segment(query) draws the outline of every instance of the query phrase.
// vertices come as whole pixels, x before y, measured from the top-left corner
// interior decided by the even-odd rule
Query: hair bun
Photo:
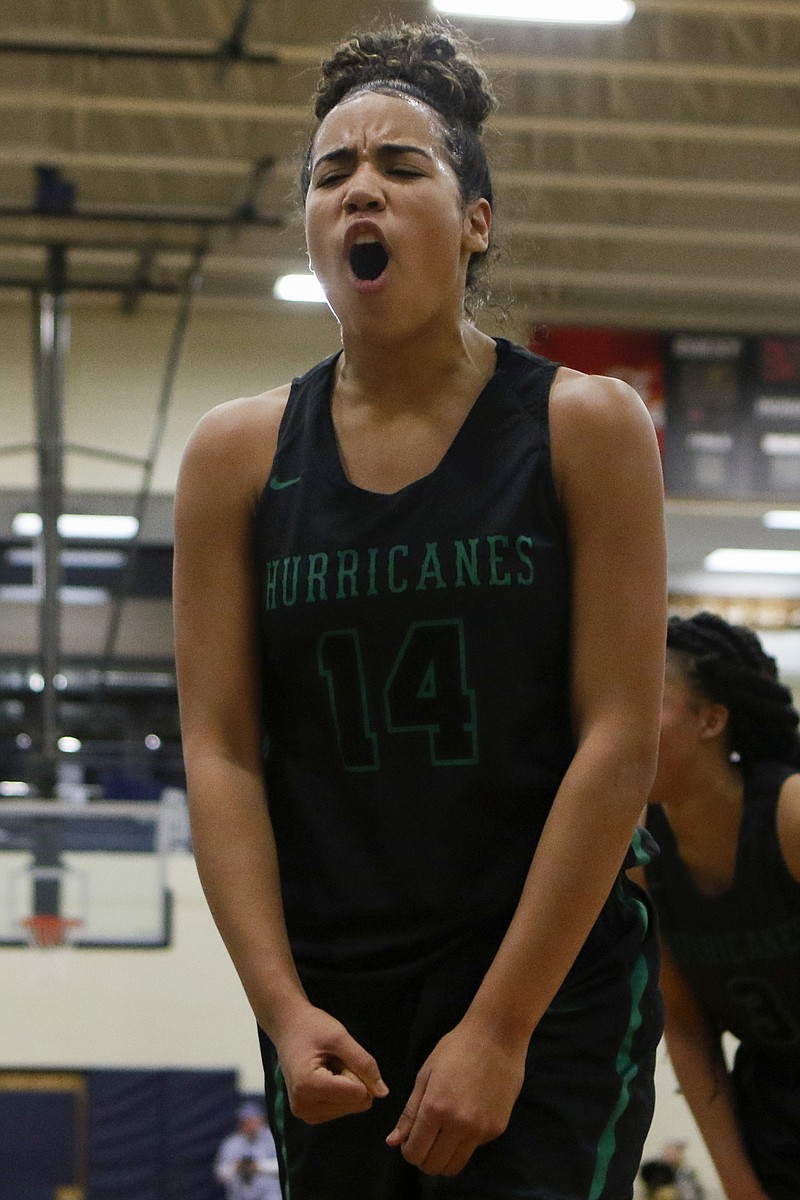
[[[485,74],[472,55],[466,37],[440,24],[404,24],[355,35],[340,45],[322,65],[322,74],[316,89],[315,114],[320,121],[352,90],[379,80],[404,82],[409,85],[448,120],[458,122],[478,131],[496,105]]]

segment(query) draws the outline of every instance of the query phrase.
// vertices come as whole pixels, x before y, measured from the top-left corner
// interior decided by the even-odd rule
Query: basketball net
[[[20,924],[31,947],[46,950],[71,947],[83,922],[77,918],[67,918],[58,914],[46,913],[36,913],[21,919]]]

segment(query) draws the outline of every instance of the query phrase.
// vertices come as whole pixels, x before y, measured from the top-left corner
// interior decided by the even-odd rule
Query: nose
[[[362,211],[379,211],[384,208],[385,200],[380,180],[375,171],[365,165],[351,176],[343,197],[343,205],[346,212],[351,213]]]

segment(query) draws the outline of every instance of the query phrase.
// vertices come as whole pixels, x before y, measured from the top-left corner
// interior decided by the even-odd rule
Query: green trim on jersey
[[[645,847],[643,843],[642,832],[638,826],[635,830],[630,843],[631,849],[635,858],[636,866],[643,867],[649,864],[652,860],[652,854]]]
[[[649,967],[645,956],[641,954],[634,965],[631,975],[631,1008],[628,1026],[616,1058],[616,1071],[621,1081],[620,1095],[598,1144],[597,1160],[588,1200],[601,1200],[604,1190],[609,1169],[617,1147],[616,1129],[630,1102],[630,1086],[639,1071],[639,1066],[631,1057],[633,1038],[643,1023],[641,1002],[650,981]],[[643,934],[648,930],[649,916],[645,905],[639,900],[622,893],[625,906],[637,910],[641,918]]]

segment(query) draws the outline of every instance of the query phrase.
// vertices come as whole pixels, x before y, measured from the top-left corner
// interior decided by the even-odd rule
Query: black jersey
[[[776,825],[777,799],[783,782],[797,770],[782,764],[761,762],[744,773],[744,801],[732,887],[721,895],[707,896],[698,891],[679,856],[676,843],[664,812],[655,806],[648,811],[647,826],[659,844],[662,853],[646,867],[647,881],[658,912],[663,936],[687,981],[720,1031],[729,1031],[750,1049],[783,1063],[792,1062],[800,1066],[800,885],[788,872],[779,844]]]
[[[551,476],[547,399],[557,366],[499,338],[496,369],[439,465],[430,474],[388,496],[351,485],[342,468],[330,408],[335,355],[294,381],[281,425],[272,472],[255,511],[254,531],[261,623],[266,786],[278,850],[287,925],[294,954],[301,963],[396,961],[421,955],[481,920],[508,917],[515,907],[554,794],[574,753],[569,700],[569,567],[564,523]]]

